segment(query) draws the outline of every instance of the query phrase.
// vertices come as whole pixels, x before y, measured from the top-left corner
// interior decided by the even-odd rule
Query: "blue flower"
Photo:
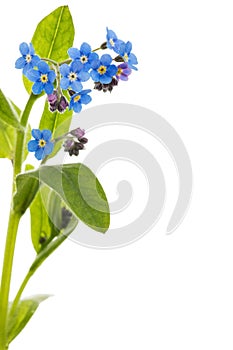
[[[73,109],[76,113],[79,113],[82,109],[82,104],[86,104],[85,105],[91,102],[92,98],[87,94],[91,92],[91,90],[89,89],[85,90],[83,90],[75,94],[71,97],[69,109]]]
[[[79,51],[77,48],[70,48],[68,51],[68,53],[70,57],[72,60],[81,62],[83,66],[81,67],[86,71],[88,71],[91,67],[91,62],[98,59],[99,57],[97,53],[92,52],[91,47],[90,45],[84,42],[81,46]]]
[[[95,82],[99,82],[103,84],[109,84],[112,80],[113,76],[117,73],[117,68],[115,65],[111,65],[112,59],[112,57],[108,54],[103,54],[101,58],[93,62],[92,63],[92,67],[93,69],[90,73],[90,74],[92,78]]]
[[[89,73],[83,70],[83,65],[81,62],[77,61],[73,61],[70,66],[66,64],[64,64],[60,67],[60,71],[63,77],[62,78],[60,84],[61,88],[65,90],[69,88],[69,87],[73,90],[77,92],[81,91],[83,86],[82,87],[81,81],[83,82],[87,81],[90,77]]]
[[[20,44],[19,49],[20,52],[22,56],[16,60],[15,64],[15,68],[19,69],[23,69],[23,73],[25,76],[28,70],[33,68],[36,66],[40,59],[39,56],[35,55],[35,51],[31,43],[28,46],[28,44],[24,42]]]
[[[31,69],[27,72],[27,77],[30,81],[34,82],[34,84],[32,88],[32,92],[36,95],[38,95],[44,90],[48,95],[53,93],[53,83],[56,77],[56,75],[54,71],[50,69],[49,65],[45,62],[42,60],[40,60],[37,65],[38,69],[39,70]]]
[[[132,52],[131,54],[132,47],[132,43],[128,41],[127,43],[116,43],[116,52],[123,58],[124,62],[128,64],[129,67],[135,70],[137,70],[137,68],[133,65],[138,64],[137,58]]]
[[[113,49],[115,52],[116,48],[116,44],[119,45],[122,43],[123,43],[123,41],[118,39],[117,36],[114,31],[110,30],[107,28],[106,27],[107,33],[106,37],[107,39],[107,46],[109,49]]]
[[[127,63],[123,63],[117,66],[118,70],[116,74],[116,76],[117,80],[121,80],[126,81],[128,80],[128,76],[131,74],[132,70],[129,68]]]
[[[43,159],[52,152],[54,147],[54,143],[50,141],[52,136],[52,134],[50,130],[44,130],[40,131],[39,129],[32,129],[31,135],[36,139],[28,142],[28,151],[31,152],[35,152],[35,156],[37,160],[41,160]]]

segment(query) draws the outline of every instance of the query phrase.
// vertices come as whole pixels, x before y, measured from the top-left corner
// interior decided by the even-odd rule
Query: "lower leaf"
[[[11,310],[10,310],[8,319],[7,328],[7,334],[8,344],[21,332],[28,322],[37,309],[40,303],[50,297],[50,295],[36,295],[29,298],[24,299],[19,302],[15,310],[12,315]]]

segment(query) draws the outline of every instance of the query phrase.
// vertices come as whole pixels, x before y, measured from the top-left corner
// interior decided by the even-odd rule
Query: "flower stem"
[[[1,281],[0,298],[0,350],[4,350],[8,348],[7,341],[7,319],[9,298],[10,286],[12,271],[14,253],[17,234],[19,222],[22,214],[18,212],[14,212],[13,207],[13,196],[16,189],[15,181],[17,175],[21,172],[23,160],[24,145],[25,137],[25,132],[27,125],[30,112],[34,103],[38,96],[31,94],[26,105],[24,110],[21,116],[20,123],[24,130],[17,130],[17,135],[15,151],[14,159],[13,164],[13,184],[12,195],[11,208],[9,217],[8,228],[6,239],[5,249],[4,256]]]
[[[21,116],[20,123],[21,125],[24,129],[24,131],[20,130],[18,130],[16,144],[14,162],[14,181],[16,177],[22,170],[23,156],[23,150],[25,138],[25,131],[30,113],[34,103],[39,96],[37,95],[31,94],[26,105],[24,110]]]

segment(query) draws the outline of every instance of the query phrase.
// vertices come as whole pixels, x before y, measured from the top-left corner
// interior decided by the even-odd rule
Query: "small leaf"
[[[74,216],[69,221],[65,227],[64,223],[63,214],[66,209],[64,204],[61,200],[59,196],[52,190],[46,186],[41,186],[40,190],[37,194],[32,203],[30,207],[31,219],[31,236],[33,245],[37,253],[43,249],[57,236],[61,233],[66,234],[69,232],[67,231],[72,232],[77,225],[78,221]]]
[[[42,58],[47,58],[52,59],[59,62],[64,60],[68,57],[67,50],[73,45],[74,35],[74,27],[72,17],[69,10],[68,6],[61,6],[47,16],[38,24],[32,39],[32,43],[37,54]],[[32,85],[29,80],[24,78],[23,80],[26,89],[30,94]]]
[[[56,138],[68,132],[71,123],[73,111],[68,109],[63,113],[61,114],[57,111],[56,111],[52,113],[49,109],[48,103],[46,100],[43,113],[40,121],[39,130],[48,129],[52,132],[53,138]],[[54,149],[50,157],[54,157],[56,153],[60,150],[63,141],[59,141],[61,142],[56,142]]]
[[[4,123],[9,126],[11,126],[18,129],[22,129],[21,128],[17,113],[13,106],[4,95],[1,89],[0,91],[0,120],[1,124]]]
[[[0,158],[7,158],[11,160],[13,160],[14,156],[15,143],[16,139],[16,130],[12,127],[4,123],[1,123],[0,121]]]
[[[0,158],[8,158],[11,160],[15,159],[14,158],[15,147],[16,141],[17,133],[16,129],[11,126],[1,122],[1,119],[0,121]],[[25,140],[24,149],[24,153],[23,160],[25,160],[28,153],[27,146],[27,142],[30,140],[31,136],[31,129],[29,125],[28,126]],[[12,101],[8,101],[10,106],[14,110],[14,114],[16,115],[18,120],[20,120],[21,111],[20,110]]]
[[[42,166],[37,170],[18,175],[16,179],[17,189],[17,200],[14,209],[21,210],[20,203],[20,199],[21,197],[25,198],[26,191],[31,187],[27,185],[29,181],[37,181],[39,187],[39,182],[53,189],[61,198],[64,202],[66,206],[76,217],[95,230],[101,232],[106,232],[110,223],[110,219],[109,208],[106,196],[102,187],[98,180],[89,168],[81,164],[66,164],[62,166]],[[25,199],[22,201],[24,210],[25,208]],[[27,195],[31,195],[29,192]]]
[[[9,314],[7,328],[7,333],[8,343],[9,343],[21,332],[28,322],[37,309],[40,303],[50,297],[50,295],[37,295],[26,299],[20,300],[13,314],[10,311]]]
[[[24,213],[30,205],[34,198],[39,188],[39,181],[36,179],[32,177],[17,177],[17,191],[14,196],[13,201],[13,206],[15,211],[24,214]],[[26,172],[25,175],[27,174]]]

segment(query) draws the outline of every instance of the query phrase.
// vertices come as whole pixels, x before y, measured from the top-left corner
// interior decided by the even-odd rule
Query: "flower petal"
[[[132,49],[132,43],[128,41],[125,46],[125,51],[128,55],[131,51]]]
[[[41,138],[47,142],[50,141],[50,140],[52,136],[52,132],[50,130],[46,129],[45,129],[41,131]]]
[[[90,74],[87,72],[83,70],[79,72],[78,75],[79,80],[83,82],[88,81],[90,77]]]
[[[99,59],[99,57],[97,53],[93,52],[92,54],[91,52],[88,58],[88,61],[91,62]]]
[[[130,64],[138,64],[137,58],[132,52],[129,57]]]
[[[75,81],[70,84],[72,90],[76,91],[77,92],[81,91],[83,86],[82,85],[79,81]]]
[[[38,149],[39,145],[38,147],[38,141],[34,140],[32,140],[28,142],[28,151],[30,152],[34,152]]]
[[[107,29],[107,40],[109,41],[111,39],[115,40],[113,41],[117,40],[117,36],[114,31],[108,29],[108,26]]]
[[[29,47],[27,43],[24,42],[20,44],[19,49],[21,54],[23,55],[27,55],[29,52]]]
[[[90,89],[85,89],[87,90],[83,90],[78,94],[82,95],[90,93],[92,90]]]
[[[17,59],[15,63],[15,68],[20,69],[21,69],[26,65],[26,61],[25,61],[24,57],[21,57]]]
[[[77,102],[79,103],[75,103],[73,106],[73,110],[77,113],[81,112],[82,108],[82,107],[81,103]]]
[[[65,77],[63,77],[60,82],[60,84],[61,88],[65,90],[69,87],[70,83],[69,79]]]
[[[25,65],[23,69],[23,73],[26,77],[27,76],[27,72],[31,69],[32,69],[32,67],[31,63],[29,63]]]
[[[31,42],[29,45],[29,53],[30,55],[34,55],[35,53],[34,47],[33,46]]]
[[[32,129],[31,133],[33,137],[37,140],[40,140],[42,137],[41,131],[38,129]]]
[[[39,71],[34,69],[31,69],[27,71],[27,77],[30,81],[35,82],[39,80],[40,79],[40,75]]]
[[[42,73],[45,74],[49,72],[50,70],[49,65],[45,62],[42,60],[40,60],[37,65],[38,66],[38,70]]]
[[[44,148],[40,148],[40,146],[35,153],[35,158],[36,156],[37,160],[42,160],[45,156],[44,152]]]
[[[86,105],[87,104],[91,102],[92,100],[91,96],[90,96],[86,94],[82,96],[81,97],[81,103]]]
[[[51,153],[52,153],[54,147],[54,143],[52,142],[47,142],[44,148],[44,154],[47,155]]]
[[[38,95],[42,92],[44,88],[44,84],[40,82],[35,82],[32,88],[32,92],[36,95]]]
[[[92,70],[90,73],[90,75],[93,80],[93,81],[98,82],[99,80],[99,76],[100,76],[98,72],[96,70]]]
[[[105,74],[104,75],[100,75],[100,80],[99,81],[103,84],[109,84],[112,80],[112,76],[109,76]]]
[[[54,88],[52,83],[48,82],[49,83],[44,84],[44,89],[46,93],[46,94],[50,95],[48,94],[52,94]]]
[[[79,61],[75,60],[77,61],[74,61],[72,62],[70,67],[70,71],[75,72],[75,73],[81,71],[83,68],[83,64]]]
[[[60,73],[61,73],[63,77],[68,76],[68,75],[70,72],[70,66],[69,68],[68,64],[65,64],[61,65],[60,69]]]
[[[54,71],[52,70],[50,70],[48,74],[48,79],[50,83],[53,83],[56,77],[56,75]]]
[[[81,58],[80,57],[80,51],[76,48],[70,48],[68,49],[68,53],[70,57],[70,58],[74,59],[73,60]]]
[[[81,45],[80,50],[84,55],[89,55],[89,54],[91,51],[91,46],[87,43],[85,42]]]
[[[32,56],[32,58],[31,63],[33,67],[37,66],[38,62],[40,61],[40,57],[36,55]]]
[[[110,65],[107,69],[107,75],[112,76],[112,77],[117,73],[118,69],[115,65]]]
[[[100,62],[104,65],[107,66],[111,64],[112,60],[112,58],[109,54],[105,54],[100,58]]]
[[[97,60],[93,60],[91,63],[91,66],[93,69],[97,69],[100,65],[100,60],[99,59],[95,59]]]

